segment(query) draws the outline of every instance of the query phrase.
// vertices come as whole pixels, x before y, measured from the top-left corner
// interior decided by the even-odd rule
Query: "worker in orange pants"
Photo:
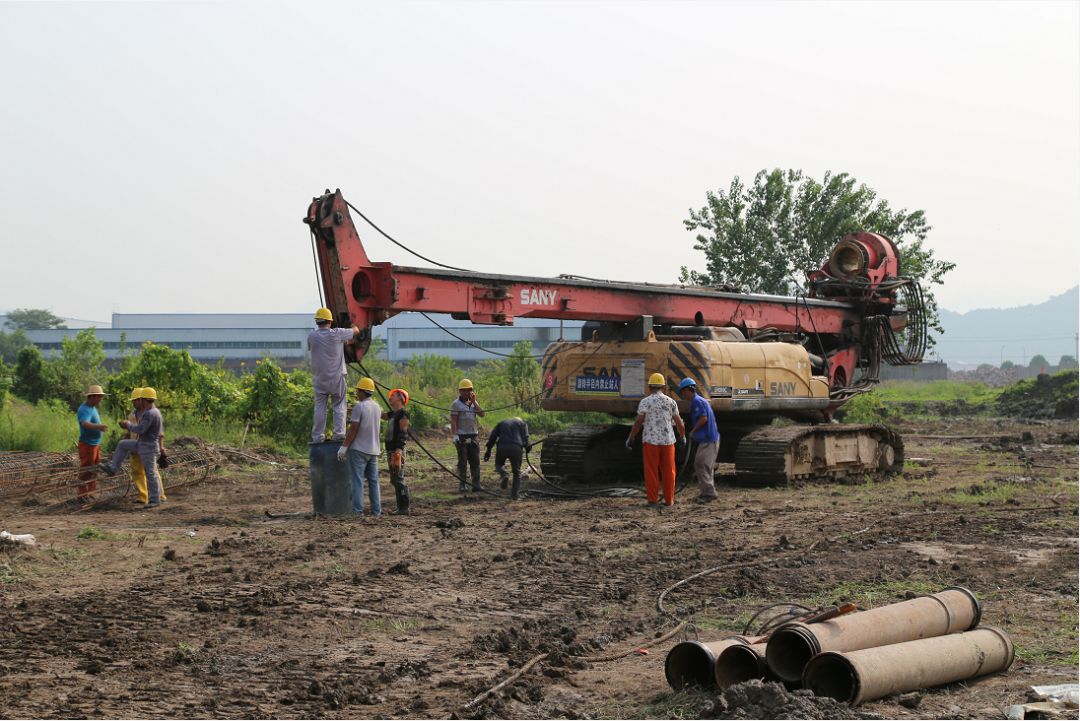
[[[639,404],[637,417],[626,442],[627,450],[632,450],[633,441],[640,431],[642,436],[646,492],[648,500],[647,507],[660,508],[660,490],[662,482],[665,507],[673,505],[675,490],[675,453],[676,431],[680,438],[685,438],[685,429],[676,401],[664,393],[667,384],[663,374],[653,372],[648,381],[650,394],[642,399]]]

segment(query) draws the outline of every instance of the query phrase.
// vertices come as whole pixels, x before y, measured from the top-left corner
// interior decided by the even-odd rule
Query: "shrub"
[[[18,353],[14,376],[14,390],[15,394],[31,403],[35,403],[47,396],[52,385],[52,379],[40,352],[36,346],[30,345],[21,349]]]

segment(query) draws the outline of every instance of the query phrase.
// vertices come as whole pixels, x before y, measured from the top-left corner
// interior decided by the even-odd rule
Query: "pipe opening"
[[[715,658],[710,650],[698,641],[685,641],[674,646],[668,654],[665,661],[665,675],[670,686],[676,690],[689,686],[711,687],[714,683],[713,669]]]
[[[841,655],[832,652],[817,655],[806,667],[803,679],[803,686],[813,691],[816,696],[829,697],[844,702],[854,702],[859,692],[859,684],[858,677],[851,663]]]
[[[741,645],[727,648],[719,656],[715,665],[715,680],[718,687],[722,689],[748,680],[765,678],[766,670],[762,659],[750,646]]]
[[[817,651],[817,640],[809,633],[796,626],[777,630],[767,644],[766,657],[769,669],[784,682],[799,682],[805,667]]]

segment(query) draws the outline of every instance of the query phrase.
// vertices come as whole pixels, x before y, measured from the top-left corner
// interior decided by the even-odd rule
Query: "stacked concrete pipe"
[[[826,652],[845,652],[891,645],[921,639],[943,636],[973,629],[979,624],[982,608],[973,593],[961,587],[950,587],[938,593],[839,617],[818,623],[788,623],[777,629],[769,638],[766,651],[768,667],[779,679],[790,684],[800,684],[806,666],[813,657]]]
[[[981,626],[970,631],[841,653],[832,651],[819,654],[808,663],[803,673],[803,685],[819,696],[827,696],[853,704],[879,699],[892,693],[901,693],[991,674],[1008,669],[1014,658],[1013,644],[1004,632],[992,626]]]
[[[718,655],[729,647],[761,643],[765,637],[731,636],[715,642],[685,641],[675,645],[668,654],[665,660],[665,675],[670,686],[676,690],[692,685],[710,688],[715,684],[715,666]]]

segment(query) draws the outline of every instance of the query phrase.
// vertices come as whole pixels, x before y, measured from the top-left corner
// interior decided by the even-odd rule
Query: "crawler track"
[[[851,475],[883,475],[901,470],[903,466],[904,449],[901,437],[886,427],[877,425],[799,425],[761,429],[748,434],[741,440],[735,455],[736,479],[742,485],[778,485],[797,480],[815,478],[836,479]]]

